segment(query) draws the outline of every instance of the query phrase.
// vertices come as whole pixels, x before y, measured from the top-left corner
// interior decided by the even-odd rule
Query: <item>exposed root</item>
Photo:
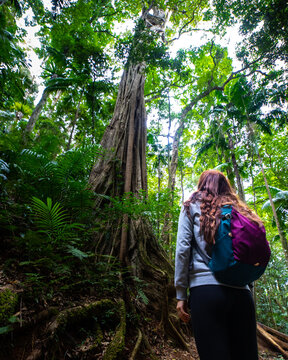
[[[99,319],[100,322],[111,309],[117,310],[110,315],[110,319],[115,323],[115,319],[119,323],[114,336],[107,347],[103,356],[103,360],[114,360],[123,349],[125,344],[126,326],[126,311],[124,301],[121,299],[117,302],[107,299],[103,299],[103,300],[64,310],[58,314],[54,320],[46,327],[45,335],[45,340],[39,342],[25,360],[30,360],[56,358],[60,356],[62,350],[57,348],[68,338],[76,345],[76,341],[73,336],[70,335],[70,331],[78,327],[79,324],[94,319]],[[90,344],[78,347],[70,351],[76,351],[78,355],[82,352],[92,352],[100,348],[103,339],[103,335],[100,323],[97,322],[94,326],[94,336],[90,338]]]
[[[278,332],[277,336],[275,336],[276,334],[275,335],[276,330],[272,329],[274,331],[267,332],[271,329],[270,328],[259,323],[257,323],[257,331],[259,335],[263,338],[268,345],[269,346],[275,349],[279,352],[280,352],[282,356],[286,359],[288,359],[288,348],[287,335]],[[271,332],[275,333],[272,336]],[[281,339],[278,338],[281,337]],[[265,327],[266,329],[263,328]]]
[[[37,360],[41,358],[42,354],[42,353],[41,349],[34,349],[30,355],[25,359],[28,360]]]
[[[145,334],[143,334],[143,340],[145,347],[149,352],[149,360],[159,360],[157,356],[155,355],[153,350]]]
[[[193,355],[191,351],[182,334],[182,332],[177,330],[172,321],[173,315],[170,315],[168,319],[168,327],[166,330],[173,339],[177,341],[180,346],[184,348],[187,352],[189,352],[191,356]]]
[[[120,323],[118,328],[114,337],[108,346],[104,354],[103,359],[104,360],[112,360],[116,359],[118,355],[123,349],[125,344],[126,326],[126,313],[125,304],[123,300],[121,300],[123,299],[119,300],[120,312]]]
[[[133,349],[132,353],[129,359],[130,360],[134,360],[136,355],[137,355],[137,353],[141,344],[143,337],[141,330],[138,327],[138,337],[134,348]]]
[[[273,335],[277,337],[277,339],[283,342],[284,343],[283,347],[288,349],[288,335],[285,334],[274,329],[263,324],[259,322],[257,324],[263,328],[265,330]]]
[[[104,310],[115,307],[115,303],[108,299],[103,299],[103,300],[88,304],[86,304],[65,310],[59,313],[55,320],[49,325],[47,329],[47,333],[52,337],[53,337],[58,333],[65,330],[67,326],[70,326],[78,323],[88,318],[95,316],[101,316]]]

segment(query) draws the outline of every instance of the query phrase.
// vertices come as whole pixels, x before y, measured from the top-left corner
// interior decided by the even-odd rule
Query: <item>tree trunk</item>
[[[145,78],[144,74],[145,64],[141,64],[131,65],[125,70],[120,83],[118,96],[113,117],[103,136],[101,143],[103,150],[102,156],[98,159],[91,172],[89,181],[91,189],[96,193],[112,197],[119,196],[125,205],[125,197],[136,196],[143,190],[147,191],[146,158],[146,114],[144,104],[144,84]],[[173,279],[173,269],[165,252],[159,245],[150,225],[143,216],[131,217],[126,213],[119,219],[118,224],[108,223],[95,236],[96,247],[101,255],[112,255],[124,265],[131,269],[132,275],[142,280],[144,284],[149,283],[149,287],[145,287],[145,294],[149,300],[149,306],[153,308],[153,312],[162,319],[166,320],[170,316],[163,310],[168,308],[166,290],[168,283]],[[163,325],[167,333],[178,335],[171,322],[163,321]],[[96,201],[95,205],[99,210],[107,199],[101,195]],[[177,339],[181,342],[181,338]]]
[[[121,80],[113,117],[104,134],[101,143],[103,151],[102,155],[95,164],[91,172],[89,182],[91,187],[96,193],[108,195],[112,196],[121,195],[125,192],[137,193],[142,189],[147,191],[146,158],[146,114],[144,102],[144,89],[145,75],[144,77],[145,64],[132,65],[124,72]],[[125,185],[122,184],[125,179]]]
[[[72,125],[72,126],[69,138],[66,149],[68,151],[70,149],[73,136],[74,131],[76,124],[77,121],[79,117],[79,114],[80,106],[83,94],[83,92],[82,90],[80,97],[77,107],[76,111]]]
[[[144,74],[145,64],[141,63],[136,65],[130,65],[128,69],[124,71],[119,88],[118,96],[113,117],[104,134],[101,143],[103,151],[102,155],[95,164],[91,172],[89,181],[91,188],[95,193],[114,197],[118,196],[122,197],[124,193],[129,193],[138,194],[142,190],[147,191],[146,156],[146,113],[144,103],[144,86],[145,78]],[[125,213],[124,215],[124,222],[121,232],[121,242],[113,249],[109,249],[108,253],[115,255],[120,253],[121,260],[123,261],[126,253],[129,222]],[[96,206],[100,206],[104,199],[101,197],[97,199]]]
[[[250,170],[251,183],[253,194],[253,204],[255,213],[258,215],[256,204],[256,194],[254,180],[253,168],[254,160],[254,156],[252,152],[252,154]]]
[[[137,198],[142,190],[147,191],[146,158],[146,113],[144,103],[145,62],[137,63],[129,62],[125,69],[120,83],[118,95],[112,119],[104,134],[101,142],[102,154],[97,160],[90,174],[89,183],[91,188],[98,196],[95,203],[95,210],[101,217],[103,209],[113,207],[113,202],[109,202],[109,198],[117,196],[117,198],[122,199],[122,209],[125,209],[126,200],[133,196]],[[160,247],[149,223],[143,215],[129,214],[129,211],[122,210],[122,215],[119,211],[117,222],[112,216],[95,235],[95,248],[98,254],[113,256],[121,262],[124,271],[121,279],[125,282],[128,267],[131,276],[142,280],[148,286],[144,288],[145,295],[148,299],[148,306],[159,319],[166,333],[173,337],[183,346],[187,346],[173,324],[169,319],[167,288],[172,288],[173,268],[164,250]],[[136,307],[138,312],[143,313],[146,307],[140,302],[135,300],[133,291],[133,299],[129,299],[131,295],[124,286],[123,297],[127,303]],[[150,13],[149,22],[153,20]],[[138,39],[138,46],[142,46]],[[156,20],[159,21],[159,13]]]
[[[230,77],[222,86],[218,86],[210,87],[205,90],[194,98],[182,111],[180,117],[179,125],[177,129],[173,140],[172,151],[170,171],[171,184],[171,188],[174,189],[176,181],[176,174],[178,163],[178,154],[180,141],[183,131],[185,127],[185,122],[187,115],[194,107],[199,101],[206,97],[211,93],[216,90],[223,91],[225,87],[232,79],[231,75]]]
[[[122,76],[119,88],[118,95],[112,119],[103,136],[101,143],[103,152],[92,169],[89,181],[91,189],[97,194],[102,194],[97,199],[95,205],[98,209],[107,199],[103,195],[113,197],[117,196],[125,201],[126,197],[137,196],[143,191],[147,193],[146,154],[146,148],[147,128],[144,96],[145,70],[145,62],[135,63],[131,60],[127,65]],[[149,225],[141,217],[137,219],[129,217],[128,213],[123,213],[122,218],[117,227],[116,231],[107,229],[105,242],[103,233],[98,236],[96,248],[101,249],[101,253],[112,255],[119,259],[123,264],[131,266],[134,275],[142,278],[144,267],[148,272],[149,264],[153,264],[151,250],[155,255],[155,264],[159,265],[163,262],[159,269],[162,274],[165,269],[173,270],[162,250],[158,246],[156,238],[152,233]],[[134,46],[141,51],[141,43],[138,39]],[[149,10],[144,10],[142,16],[144,23]],[[159,14],[156,9],[152,9],[157,16],[155,21],[159,22]],[[153,15],[149,13],[149,24],[153,19]],[[111,240],[107,241],[108,234]],[[133,53],[137,52],[134,47]]]
[[[160,152],[159,152],[157,161],[158,161],[157,167],[158,185],[157,192],[158,190],[158,195],[157,199],[158,203],[157,212],[157,235],[159,240],[160,238],[160,198],[161,184],[161,180],[162,174],[161,167]]]
[[[170,96],[168,92],[168,123],[167,146],[168,169],[168,182],[169,198],[170,200],[168,205],[169,209],[172,209],[174,201],[175,182],[176,172],[174,169],[175,164],[173,164],[172,159],[170,162],[170,141],[171,119],[171,113]],[[164,221],[161,238],[162,242],[167,245],[167,248],[170,249],[171,240],[172,224],[172,220],[171,211],[167,211],[164,217]],[[172,252],[170,252],[170,259],[172,259]],[[177,169],[177,163],[176,166]]]
[[[34,128],[35,124],[38,119],[43,108],[46,103],[49,96],[49,93],[44,89],[42,96],[32,113],[29,119],[28,123],[24,132],[24,140],[27,136],[27,135],[31,133]]]
[[[243,189],[242,180],[239,172],[239,168],[237,163],[235,155],[234,146],[233,140],[229,131],[227,131],[228,137],[228,142],[231,155],[231,158],[233,166],[234,172],[236,178],[238,193],[240,198],[244,203],[245,201],[245,194]]]
[[[181,165],[180,170],[180,176],[181,192],[181,198],[183,204],[184,202],[184,182],[183,184],[184,177],[183,168]]]
[[[288,264],[288,244],[280,224],[276,210],[272,197],[270,190],[265,172],[263,165],[263,163],[258,150],[257,148],[257,154],[263,177],[266,189],[269,199],[273,214],[273,215],[276,225],[280,239],[284,253],[287,262]]]

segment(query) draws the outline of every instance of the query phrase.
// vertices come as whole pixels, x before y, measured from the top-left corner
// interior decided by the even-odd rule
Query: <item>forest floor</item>
[[[176,346],[174,342],[168,338],[164,336],[158,321],[150,319],[152,320],[145,325],[152,352],[154,353],[159,360],[199,360],[199,358],[194,339],[191,335],[187,336],[186,341],[189,345],[190,353]],[[83,304],[87,304],[97,300],[91,297],[83,298],[78,298],[76,302],[74,297],[68,299],[59,294],[59,296],[53,297],[53,302],[50,298],[50,305],[46,304],[41,311],[30,304],[26,308],[24,303],[21,312],[21,318],[25,324],[25,320],[28,324],[33,317],[36,318],[37,313],[54,306],[62,309],[74,307]],[[34,337],[38,331],[31,331],[31,336],[27,335],[26,331],[22,340],[15,337],[15,350],[14,355],[19,352],[19,355],[11,357],[3,357],[0,350],[0,359],[7,360],[23,359],[23,354],[27,351],[26,347],[31,349],[32,353],[33,347],[29,342],[30,340],[36,343]],[[7,278],[0,269],[0,288],[9,286],[17,290],[19,281],[13,281]],[[269,353],[259,346],[259,360],[279,360],[284,358],[276,354]],[[130,338],[128,329],[126,348],[127,351],[135,346],[134,339]],[[150,360],[147,352],[141,356],[141,349],[139,352],[139,359]],[[28,342],[23,348],[23,341]],[[99,357],[94,358],[101,359],[102,357],[100,352]],[[103,353],[105,349],[105,346],[103,346]],[[41,329],[41,323],[38,328]],[[107,340],[106,345],[110,342]],[[19,351],[17,349],[19,346]]]
[[[191,354],[185,350],[175,347],[175,344],[170,340],[160,339],[156,347],[155,345],[152,349],[160,360],[200,360],[198,355],[194,338],[192,337],[189,342]],[[259,351],[259,360],[280,360],[284,358],[278,354],[274,353],[267,352],[267,350],[262,349],[260,344]],[[146,360],[150,360],[148,357]]]
[[[192,355],[190,354],[185,350],[175,348],[172,343],[169,343],[169,341],[165,344],[163,344],[163,347],[159,349],[154,349],[155,352],[159,358],[159,359],[164,360],[199,360],[199,358],[194,341],[195,340],[192,340],[190,350],[191,348]],[[259,353],[259,360],[278,360],[283,359],[282,357],[278,355],[276,356],[260,350]]]

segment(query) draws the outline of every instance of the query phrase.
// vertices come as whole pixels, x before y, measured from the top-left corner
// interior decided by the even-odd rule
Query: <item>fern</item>
[[[138,289],[138,291],[137,298],[138,298],[146,305],[148,305],[149,301],[149,300],[146,295],[143,291],[142,289]]]
[[[46,233],[49,237],[56,238],[64,229],[67,224],[68,220],[68,216],[67,214],[60,205],[61,204],[56,202],[52,207],[52,202],[51,198],[47,197],[47,205],[41,200],[33,196],[32,201],[32,208],[34,212],[35,220],[40,232]]]
[[[86,253],[77,248],[75,248],[75,247],[71,245],[67,245],[67,252],[71,254],[77,258],[81,260],[83,260],[85,258],[89,257],[89,254]]]
[[[9,173],[9,166],[6,162],[1,159],[0,160],[0,176],[3,180],[7,180],[7,178],[5,174],[4,175],[4,171],[5,173]]]

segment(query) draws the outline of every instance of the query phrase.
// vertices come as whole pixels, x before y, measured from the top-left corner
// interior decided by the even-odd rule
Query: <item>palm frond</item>
[[[271,207],[270,200],[268,200],[262,205],[262,209],[268,209],[266,208]]]
[[[272,135],[272,132],[270,127],[269,124],[262,120],[261,118],[257,117],[255,120],[256,123],[260,126],[263,131],[264,132],[270,134],[268,135]]]
[[[273,186],[268,185],[270,192],[272,189],[272,192],[277,193],[280,191],[282,191],[282,190]],[[262,186],[257,186],[256,185],[255,190],[259,189],[260,191],[261,189],[266,190],[266,186],[264,185],[260,185]]]
[[[4,160],[0,159],[0,177],[1,177],[5,180],[7,180],[7,178],[5,174],[3,173],[9,173],[10,169],[9,171],[9,166]]]
[[[67,90],[69,86],[72,86],[79,83],[80,79],[78,78],[71,78],[55,77],[57,78],[52,78],[47,81],[45,91],[51,92],[57,90]]]
[[[288,208],[288,191],[284,191],[277,189],[279,190],[276,194],[272,200],[274,204],[279,204],[278,210],[281,206],[284,209]],[[268,200],[263,204],[262,209],[266,209],[270,207],[271,206],[270,201],[271,200]],[[286,205],[284,208],[283,205],[286,204]]]
[[[228,163],[224,163],[220,164],[213,168],[216,170],[218,170],[222,171],[226,169],[230,166],[232,165]]]
[[[196,156],[195,165],[204,153],[205,154],[215,143],[214,139],[208,139],[204,141],[202,145],[197,151],[197,158]]]
[[[15,117],[15,113],[13,112],[0,110],[0,119],[4,121],[10,121],[14,119]]]
[[[53,206],[51,198],[47,198],[47,205],[39,198],[33,197],[32,200],[32,208],[34,212],[35,221],[40,231],[46,233],[50,236],[55,237],[62,231],[65,225],[68,221],[68,216],[59,203],[56,202]]]
[[[288,191],[279,191],[275,196],[273,200],[275,199],[276,200],[281,200],[288,201]]]
[[[65,66],[67,62],[66,56],[61,52],[54,48],[50,46],[47,46],[46,49],[47,53],[52,57],[55,62],[56,63]]]

